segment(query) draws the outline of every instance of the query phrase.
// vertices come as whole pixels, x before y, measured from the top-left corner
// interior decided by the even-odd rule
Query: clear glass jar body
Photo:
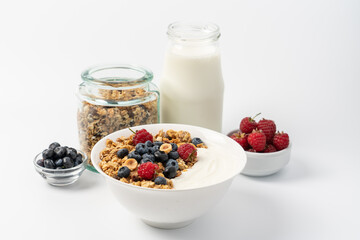
[[[80,149],[87,154],[90,164],[88,169],[96,171],[91,165],[90,158],[90,154],[93,147],[101,138],[111,133],[121,129],[139,125],[157,123],[159,122],[159,93],[158,89],[151,81],[153,77],[152,72],[142,67],[130,65],[111,65],[91,68],[82,73],[83,82],[79,86],[78,93],[79,105],[77,117]]]
[[[211,24],[195,24],[175,23],[170,25],[168,30],[169,44],[165,57],[164,65],[160,84],[161,98],[161,120],[165,123],[180,123],[194,125],[212,129],[221,133],[222,120],[224,85],[221,68],[220,51],[218,41],[220,34],[218,26]]]

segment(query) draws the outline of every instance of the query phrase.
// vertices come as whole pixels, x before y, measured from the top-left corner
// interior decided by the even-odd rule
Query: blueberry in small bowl
[[[82,151],[66,146],[61,146],[59,143],[55,142],[50,144],[48,148],[36,155],[33,161],[34,166],[36,171],[51,185],[56,186],[64,186],[69,185],[77,181],[83,172],[86,168],[87,160],[87,156]]]

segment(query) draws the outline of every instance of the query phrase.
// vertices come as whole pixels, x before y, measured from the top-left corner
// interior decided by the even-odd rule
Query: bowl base
[[[194,219],[192,220],[182,222],[174,223],[163,223],[155,222],[143,219],[141,219],[143,222],[152,227],[163,229],[173,229],[182,228],[190,224],[195,221]]]

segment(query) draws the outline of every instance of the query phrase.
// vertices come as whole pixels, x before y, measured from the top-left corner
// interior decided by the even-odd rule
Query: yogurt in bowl
[[[91,160],[95,168],[105,179],[114,195],[122,205],[149,225],[162,228],[176,228],[186,226],[213,207],[223,196],[229,187],[234,177],[238,175],[244,167],[246,162],[246,155],[244,151],[236,142],[224,135],[208,129],[194,126],[178,124],[153,124],[134,127],[134,131],[145,128],[149,132],[154,134],[162,130],[167,130],[172,129],[176,131],[182,130],[191,133],[191,135],[201,138],[208,147],[207,149],[198,149],[198,160],[193,167],[184,172],[181,176],[173,179],[174,185],[174,189],[157,189],[140,187],[122,182],[104,173],[99,166],[100,161],[99,154],[105,147],[107,139],[115,140],[122,136],[127,137],[133,134],[127,128],[113,133],[100,140],[94,147],[91,154]]]

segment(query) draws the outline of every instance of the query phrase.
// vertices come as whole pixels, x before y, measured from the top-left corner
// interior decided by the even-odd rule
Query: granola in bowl
[[[99,153],[100,161],[99,166],[105,174],[122,182],[142,187],[161,189],[173,189],[174,185],[172,180],[180,176],[195,165],[198,160],[197,155],[197,150],[201,148],[207,148],[200,138],[192,138],[189,132],[180,130],[176,131],[171,129],[166,131],[162,130],[153,135],[143,129],[127,137],[119,137],[114,141],[110,139],[106,139],[106,147]]]

